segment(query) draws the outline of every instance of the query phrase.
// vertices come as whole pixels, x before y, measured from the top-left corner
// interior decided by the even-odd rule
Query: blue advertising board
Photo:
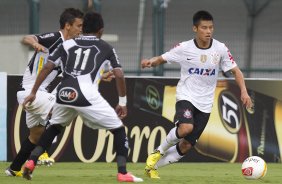
[[[0,73],[0,113],[0,153],[0,161],[6,161],[7,159],[7,126],[6,128],[7,122],[7,73],[1,72]]]

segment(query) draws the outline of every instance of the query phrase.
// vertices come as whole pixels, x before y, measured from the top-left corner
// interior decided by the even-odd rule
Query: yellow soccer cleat
[[[160,160],[163,155],[161,154],[159,150],[155,150],[154,152],[149,155],[146,161],[146,165],[145,169],[150,170],[156,169],[154,167],[159,160]]]
[[[8,167],[5,171],[5,173],[7,176],[18,177],[22,177],[23,176],[22,171],[16,171],[12,170],[9,168]]]
[[[147,170],[145,167],[145,175],[152,179],[160,179],[158,171],[155,169],[151,169]]]
[[[45,152],[38,158],[37,165],[43,165],[52,166],[55,161],[53,158],[49,157],[48,153],[46,152]]]

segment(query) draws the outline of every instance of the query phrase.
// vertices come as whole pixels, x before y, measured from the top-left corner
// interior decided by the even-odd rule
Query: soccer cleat
[[[161,154],[159,150],[155,150],[154,152],[149,155],[146,161],[146,165],[145,169],[150,170],[156,169],[154,167],[156,164],[160,159],[163,155],[164,154]]]
[[[43,165],[52,166],[55,161],[53,158],[50,158],[47,152],[45,152],[38,158],[37,165]]]
[[[35,167],[34,161],[33,160],[29,160],[25,163],[23,173],[23,178],[28,179],[26,180],[31,180],[32,176],[32,173]]]
[[[146,169],[145,167],[145,175],[152,179],[160,179],[158,171],[155,169]]]
[[[23,175],[22,176],[22,171],[15,171],[11,169],[9,168],[11,167],[7,168],[5,171],[5,173],[7,176],[18,177],[22,177]]]
[[[125,174],[119,173],[118,172],[117,179],[120,183],[121,182],[143,182],[143,179],[141,178],[139,178],[128,172],[128,173]]]

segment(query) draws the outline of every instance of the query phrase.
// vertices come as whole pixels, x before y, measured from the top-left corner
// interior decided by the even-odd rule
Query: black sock
[[[10,166],[10,169],[16,171],[20,171],[22,166],[28,158],[31,152],[35,147],[36,145],[30,142],[31,141],[27,138],[26,140],[22,142],[20,150],[18,153]]]
[[[116,160],[117,160],[118,173],[126,174],[127,173],[126,166],[126,157],[118,155],[117,156]]]
[[[126,167],[126,163],[128,152],[128,140],[126,136],[125,129],[126,128],[122,127],[117,129],[111,132],[114,134],[114,147],[116,151],[117,155],[117,161],[118,173],[126,174],[127,172]]]
[[[41,154],[44,153],[45,149],[47,152],[48,150],[52,144],[52,143],[54,139],[63,129],[63,127],[59,125],[50,125],[45,131],[42,135],[38,143],[38,146],[32,151],[30,156],[29,159],[34,161],[35,165],[36,165],[38,159]]]

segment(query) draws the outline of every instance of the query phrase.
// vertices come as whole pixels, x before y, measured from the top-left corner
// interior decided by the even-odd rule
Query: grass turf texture
[[[268,164],[268,170],[266,175],[263,179],[255,180],[246,180],[241,174],[241,164],[237,163],[233,164],[229,163],[179,163],[167,166],[159,169],[161,180],[153,180],[144,176],[144,163],[139,163],[135,164],[129,163],[127,169],[135,175],[144,179],[144,183],[169,183],[167,184],[175,183],[180,184],[184,183],[207,184],[242,184],[246,183],[250,184],[265,183],[282,184],[282,164]],[[46,184],[44,183],[59,184],[94,184],[102,183],[105,184],[118,183],[116,180],[116,163],[104,163],[102,162],[89,164],[76,162],[75,163],[57,162],[51,167],[41,166],[37,168],[33,174],[33,179],[30,181],[17,177],[7,177],[3,171],[9,166],[9,162],[0,162],[0,168],[1,172],[0,177],[0,184],[6,184],[17,183],[15,184],[27,183]]]

